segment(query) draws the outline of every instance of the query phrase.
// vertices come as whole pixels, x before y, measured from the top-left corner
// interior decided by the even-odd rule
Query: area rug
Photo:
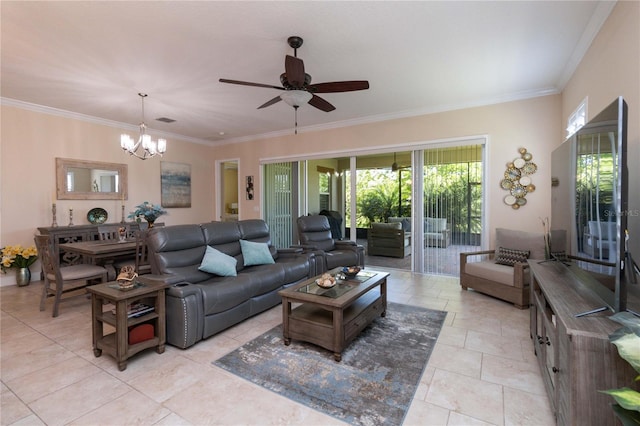
[[[274,392],[351,424],[360,425],[401,425],[407,412],[444,321],[446,312],[393,303],[388,303],[386,317],[379,317],[354,340],[343,353],[341,362],[336,362],[331,352],[315,345],[293,340],[289,347],[284,345],[281,325],[274,328],[264,334],[217,360],[213,364]]]

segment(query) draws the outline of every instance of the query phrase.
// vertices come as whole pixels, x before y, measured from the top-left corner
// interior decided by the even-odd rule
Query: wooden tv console
[[[531,294],[530,331],[539,365],[556,420],[558,425],[615,425],[617,421],[612,409],[613,398],[597,391],[623,387],[637,388],[633,381],[636,374],[630,365],[618,355],[616,347],[609,342],[608,335],[623,325],[606,318],[611,315],[611,311],[575,318],[576,314],[592,310],[603,305],[602,301],[582,283],[593,278],[575,265],[567,266],[558,262],[539,263],[530,260],[531,282],[530,288]]]

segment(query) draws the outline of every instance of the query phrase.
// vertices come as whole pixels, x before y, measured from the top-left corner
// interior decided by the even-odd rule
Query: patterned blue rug
[[[281,326],[277,326],[264,334],[217,360],[213,364],[272,391],[353,425],[400,425],[403,421],[445,319],[446,312],[393,303],[388,303],[386,317],[379,317],[356,338],[342,354],[342,362],[336,362],[331,352],[315,345],[293,340],[290,346],[284,346]]]

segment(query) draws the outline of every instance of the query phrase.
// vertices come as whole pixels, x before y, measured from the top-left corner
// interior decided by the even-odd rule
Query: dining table
[[[113,280],[116,276],[116,271],[114,266],[114,262],[123,258],[130,257],[135,258],[137,248],[135,239],[126,239],[124,240],[105,240],[85,241],[59,244],[59,250],[76,254],[82,256],[84,263],[88,263],[102,266],[106,268],[108,272],[108,279]]]

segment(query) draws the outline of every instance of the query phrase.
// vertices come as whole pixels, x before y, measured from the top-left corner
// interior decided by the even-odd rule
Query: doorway
[[[239,175],[238,177],[239,164],[239,160],[227,160],[219,162],[219,183],[218,216],[218,220],[223,221],[237,221],[239,218]]]

